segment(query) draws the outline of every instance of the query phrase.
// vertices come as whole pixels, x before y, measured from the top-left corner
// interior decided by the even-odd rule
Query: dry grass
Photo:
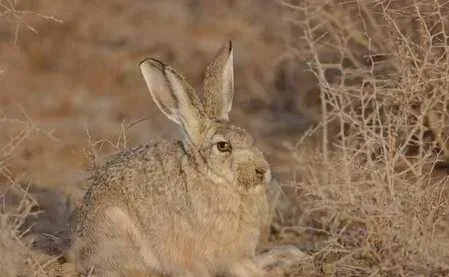
[[[313,254],[315,265],[313,269],[300,268],[297,274],[340,276],[447,276],[449,272],[449,236],[447,232],[449,224],[448,140],[447,128],[449,49],[447,43],[447,4],[427,1],[398,1],[393,3],[379,2],[304,1],[300,5],[282,2],[290,11],[289,22],[305,31],[300,44],[292,44],[292,50],[299,58],[310,62],[310,67],[321,85],[316,103],[321,103],[321,112],[317,113],[318,133],[311,137],[319,140],[315,148],[309,146],[311,138],[305,138],[294,147],[295,178],[290,187],[297,193],[294,199],[302,212],[291,224],[300,228],[279,229],[281,239],[286,236],[308,238],[305,243]]]
[[[58,256],[64,247],[64,235],[68,212],[71,208],[68,198],[56,189],[46,189],[24,184],[21,180],[21,176],[15,176],[9,167],[9,161],[21,144],[26,144],[31,137],[44,134],[27,118],[22,120],[2,118],[0,122],[0,128],[14,134],[0,150],[0,176],[7,181],[0,185],[0,251],[2,255],[0,262],[0,276],[10,277],[23,276],[47,276],[48,270],[54,270]]]
[[[0,262],[1,276],[45,276],[64,247],[64,223],[71,206],[65,195],[72,192],[78,198],[84,188],[79,184],[85,170],[104,154],[160,136],[176,134],[173,126],[168,126],[147,95],[135,64],[144,56],[152,55],[175,65],[195,84],[205,62],[224,40],[231,38],[236,42],[236,108],[232,118],[256,134],[286,194],[280,200],[268,245],[293,244],[309,254],[311,258],[290,268],[286,274],[293,276],[449,276],[449,148],[449,101],[448,4],[443,1],[414,0],[382,1],[267,0],[261,1],[182,1],[148,2],[135,0],[130,6],[119,0],[78,4],[41,1],[1,2],[0,15],[8,17],[9,26],[0,26],[0,64],[1,72],[0,113],[4,119],[0,124],[0,179],[4,184],[39,183],[27,193],[16,186],[0,186],[9,192],[15,187],[15,197],[9,196],[0,215],[0,253],[8,253]],[[65,23],[54,23],[53,17],[35,17],[22,11],[59,15]],[[18,21],[26,29],[39,32],[15,32]],[[150,120],[133,125],[133,121],[149,116]],[[41,210],[40,216],[31,214]]]

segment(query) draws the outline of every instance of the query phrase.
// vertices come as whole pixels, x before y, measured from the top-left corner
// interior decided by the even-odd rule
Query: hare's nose
[[[256,167],[255,170],[256,175],[259,180],[262,181],[264,180],[266,175],[267,169],[263,167]]]

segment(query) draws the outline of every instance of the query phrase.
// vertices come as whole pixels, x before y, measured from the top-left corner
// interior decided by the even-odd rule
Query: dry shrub
[[[49,271],[54,270],[57,260],[63,246],[65,237],[56,237],[56,235],[63,234],[67,218],[67,212],[70,205],[69,199],[55,189],[47,189],[26,185],[20,185],[22,176],[17,175],[9,167],[9,162],[16,151],[20,151],[22,146],[36,136],[42,135],[49,136],[49,134],[42,131],[25,115],[25,119],[12,119],[4,117],[0,119],[1,134],[8,143],[0,147],[0,251],[1,255],[0,264],[0,276],[10,277],[25,276],[48,276]]]
[[[279,1],[285,7],[291,34],[302,33],[301,39],[291,40],[291,58],[307,62],[319,83],[319,92],[312,96],[300,91],[302,101],[310,103],[313,97],[320,106],[312,113],[318,124],[314,130],[309,131],[294,149],[295,167],[295,180],[288,188],[295,192],[295,199],[300,211],[299,216],[283,220],[283,224],[300,226],[278,229],[279,239],[294,241],[314,255],[314,267],[300,267],[294,274],[307,276],[449,276],[449,180],[447,172],[448,158],[448,90],[449,54],[448,50],[449,4],[441,1]],[[310,137],[319,138],[319,142],[311,146]]]
[[[21,239],[26,232],[23,227],[26,219],[31,213],[32,207],[35,205],[24,195],[19,199],[18,204],[13,207],[9,205],[9,200],[5,196],[12,185],[0,184],[0,253],[2,253],[2,257],[0,260],[0,276],[13,277],[20,276],[24,274],[33,274],[27,264],[27,260],[30,254],[28,246]],[[2,182],[14,183],[13,173],[8,168],[8,163],[11,155],[19,146],[22,142],[28,138],[33,131],[29,125],[22,121],[17,121],[4,118],[0,121],[3,132],[2,136],[6,136],[11,130],[11,135],[8,143],[0,148],[0,174]]]
[[[0,194],[0,200],[3,204],[0,210],[0,251],[2,254],[2,259],[0,259],[0,275],[6,277],[29,276],[47,276],[45,267],[54,260],[50,257],[47,257],[31,250],[32,241],[28,241],[24,239],[27,235],[31,227],[25,228],[27,219],[36,215],[39,213],[35,209],[36,203],[33,199],[26,191],[22,191],[22,196],[17,204],[13,206],[8,205],[8,199],[6,199],[6,190]],[[11,189],[15,186],[11,185]]]
[[[20,218],[23,212],[28,211],[24,208],[21,212],[20,209],[14,213],[0,212],[0,251],[2,254],[2,259],[0,259],[0,276],[13,277],[18,276],[22,271],[23,266],[28,250],[26,246],[22,244],[19,238],[21,233],[18,231],[21,226],[21,222]]]
[[[39,32],[32,24],[27,22],[35,18],[42,20],[50,21],[54,23],[62,23],[62,20],[56,17],[47,15],[33,10],[34,2],[30,1],[22,1],[4,0],[0,0],[0,22],[4,24],[3,28],[0,28],[1,30],[6,27],[14,30],[14,42],[17,43],[19,35],[23,28],[36,34]],[[6,35],[4,33],[0,35],[0,37]]]

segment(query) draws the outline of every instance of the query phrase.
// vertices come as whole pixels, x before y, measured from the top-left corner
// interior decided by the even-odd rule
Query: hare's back
[[[156,141],[143,145],[137,146],[121,152],[109,158],[105,164],[94,171],[90,178],[90,186],[84,198],[84,204],[89,206],[92,203],[108,201],[121,201],[121,198],[128,199],[133,195],[145,193],[142,189],[146,190],[161,183],[172,183],[168,180],[175,178],[173,174],[180,166],[180,162],[182,155],[182,145],[177,141]]]
[[[145,183],[147,186],[151,179],[160,180],[173,177],[172,171],[179,167],[181,158],[183,154],[183,150],[182,143],[178,141],[169,141],[163,140],[161,141],[155,141],[126,150],[115,155],[108,160],[103,167],[98,170],[93,176],[93,185],[102,183],[107,186],[120,186],[132,187],[134,182]]]
[[[147,144],[131,148],[121,152],[109,158],[105,164],[94,171],[90,178],[89,188],[84,196],[83,202],[76,212],[75,221],[89,222],[98,216],[103,217],[101,212],[112,206],[118,206],[129,207],[134,205],[140,199],[145,198],[145,201],[148,205],[155,204],[153,198],[160,198],[162,194],[172,194],[170,185],[176,183],[176,177],[173,173],[180,167],[180,162],[182,154],[182,148],[178,141],[155,141]]]

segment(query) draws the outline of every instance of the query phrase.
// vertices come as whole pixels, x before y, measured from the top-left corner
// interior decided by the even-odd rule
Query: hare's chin
[[[238,187],[242,190],[248,193],[257,193],[261,191],[262,190],[264,190],[267,185],[266,182],[260,182],[244,183],[238,182]]]
[[[268,185],[264,183],[260,183],[255,185],[254,185],[248,188],[248,191],[251,192],[260,192],[261,190],[265,190],[265,186]]]

